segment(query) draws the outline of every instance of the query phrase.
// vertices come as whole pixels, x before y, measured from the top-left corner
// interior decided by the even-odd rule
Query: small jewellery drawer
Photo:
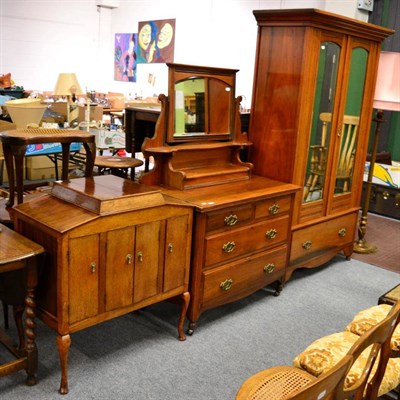
[[[287,250],[286,244],[278,248],[249,257],[237,261],[222,267],[212,269],[203,273],[204,279],[204,289],[203,306],[211,305],[214,306],[238,299],[255,291],[279,279],[284,275],[285,269]]]
[[[313,254],[324,251],[328,249],[333,249],[353,242],[354,238],[357,215],[355,212],[354,214],[348,215],[314,225],[294,232],[292,239],[291,255],[290,259],[292,264],[303,258],[306,259]]]
[[[289,216],[283,216],[281,217],[263,221],[259,223],[250,225],[218,234],[208,236],[205,240],[205,265],[206,267],[216,263],[225,262],[258,250],[279,244],[286,241],[288,236]]]
[[[255,212],[255,218],[263,218],[271,216],[279,215],[283,213],[287,213],[289,211],[291,202],[291,196],[285,196],[283,197],[279,197],[271,199],[260,201],[256,203]]]
[[[231,228],[240,226],[252,220],[253,218],[253,204],[246,204],[246,205],[235,207],[231,209],[225,209],[221,211],[207,213],[207,226],[206,231],[208,232],[213,230]]]

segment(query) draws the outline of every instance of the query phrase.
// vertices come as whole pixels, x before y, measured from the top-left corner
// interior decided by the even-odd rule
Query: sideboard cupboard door
[[[99,310],[98,306],[99,302],[99,234],[70,239],[69,246],[69,322],[71,324],[97,315]]]
[[[133,288],[134,258],[133,254],[134,250],[134,227],[127,227],[121,229],[113,230],[105,233],[106,237],[106,261],[105,265],[106,273],[105,305],[106,311],[112,310],[117,308],[131,305],[133,300]]]
[[[160,243],[161,237],[161,230],[165,223],[164,221],[155,221],[136,226],[136,234],[134,260],[135,266],[133,299],[135,304],[136,303],[156,295],[161,292],[162,276],[162,266],[159,261],[163,248]]]
[[[166,232],[164,272],[163,288],[163,292],[167,292],[175,289],[182,288],[188,284],[189,274],[188,268],[184,268],[188,263],[187,241],[182,239],[187,237],[190,233],[188,232],[189,226],[189,222],[187,214],[179,217],[169,218],[166,223]]]

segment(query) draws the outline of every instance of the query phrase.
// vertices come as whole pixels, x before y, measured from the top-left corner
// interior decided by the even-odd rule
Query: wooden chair
[[[236,397],[236,400],[273,400],[277,399],[294,400],[322,400],[327,398],[336,390],[338,386],[342,386],[347,372],[351,365],[353,360],[352,356],[346,356],[337,364],[331,370],[317,378],[299,369],[289,366],[281,366],[275,367],[259,372],[247,380],[241,387]]]
[[[347,192],[349,190],[354,160],[355,148],[358,133],[359,117],[353,116],[345,115],[343,119],[343,124],[338,133],[341,137],[340,145],[341,151],[336,173],[336,179],[343,182],[342,186],[335,189],[336,191]],[[331,123],[332,113],[320,113],[320,119],[322,123],[321,142],[319,145],[310,145],[311,152],[310,169],[310,173],[306,182],[304,191],[303,200],[307,201],[309,195],[316,191],[320,191],[322,196],[323,185],[326,169],[326,160],[329,142],[329,124]]]
[[[335,355],[327,364],[328,368],[322,371],[318,379],[323,378],[348,356],[352,359],[351,368],[347,369],[346,378],[343,384],[333,388],[326,387],[327,392],[333,390],[331,398],[335,400],[353,399],[360,400],[364,398],[365,388],[369,380],[371,389],[367,389],[374,395],[375,389],[380,386],[390,353],[390,340],[400,313],[400,303],[394,306],[387,317],[360,337],[356,335],[346,332],[350,336],[354,337],[354,341],[341,344],[341,350],[348,348],[347,352],[337,359],[334,357],[341,352],[336,348]],[[236,396],[236,400],[255,400],[259,399],[278,400],[323,399],[327,397],[322,392],[313,398],[307,393],[308,387],[312,386],[317,377],[311,373],[312,368],[299,368],[295,361],[294,367],[277,367],[263,371],[248,379],[242,386]],[[309,350],[312,346],[311,344],[297,359],[301,359],[303,353],[305,362],[310,362],[314,358],[316,364],[321,365],[321,360],[329,358],[329,346],[330,340],[326,340],[321,352],[317,349],[314,353]],[[297,393],[302,387],[305,394],[304,397],[293,397],[303,392]],[[369,400],[373,400],[378,397],[365,397]],[[373,374],[371,372],[375,366],[376,370]],[[379,361],[376,361],[379,353]]]

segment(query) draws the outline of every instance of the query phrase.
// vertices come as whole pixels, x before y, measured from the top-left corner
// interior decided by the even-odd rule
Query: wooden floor
[[[395,219],[385,217],[375,214],[369,213],[367,221],[367,231],[365,237],[366,241],[377,246],[377,252],[372,254],[359,254],[353,253],[352,258],[370,264],[389,270],[396,272],[400,274],[400,221]]]

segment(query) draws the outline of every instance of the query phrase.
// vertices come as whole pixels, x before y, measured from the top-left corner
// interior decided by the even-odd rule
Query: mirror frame
[[[183,64],[167,63],[168,69],[168,93],[169,103],[168,122],[166,139],[167,143],[173,144],[187,142],[217,140],[224,140],[228,141],[233,139],[234,135],[235,119],[235,109],[236,105],[235,98],[236,74],[239,70],[213,67],[187,65]],[[204,133],[175,136],[175,84],[190,79],[205,79],[207,83],[209,79],[213,79],[220,80],[231,88],[230,93],[228,116],[229,121],[228,125],[228,133],[214,133],[206,128]],[[206,127],[208,119],[208,111],[213,107],[213,101],[217,102],[219,100],[210,99],[208,95],[207,85],[206,84],[205,92]]]

